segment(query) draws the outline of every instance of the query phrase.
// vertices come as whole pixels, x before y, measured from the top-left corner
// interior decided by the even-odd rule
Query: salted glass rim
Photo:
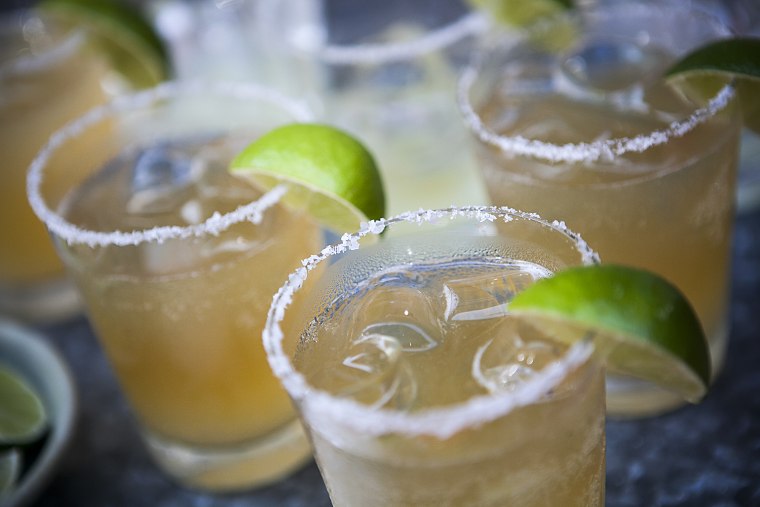
[[[471,104],[470,92],[477,79],[485,57],[496,52],[508,50],[531,34],[530,28],[517,37],[505,37],[478,51],[460,75],[457,86],[456,99],[460,112],[467,127],[479,140],[511,155],[525,156],[549,162],[588,163],[613,160],[628,153],[642,153],[684,135],[725,109],[736,95],[734,84],[730,82],[723,86],[704,106],[695,108],[687,118],[671,122],[667,127],[632,137],[620,137],[589,142],[558,144],[527,137],[501,135],[488,128]],[[714,27],[720,37],[729,36],[731,32],[720,20],[698,9],[671,2],[656,5],[631,3],[605,5],[587,8],[574,12],[564,13],[534,25],[533,30],[543,29],[548,25],[562,19],[581,18],[597,12],[611,13],[619,17],[627,12],[681,12],[687,8],[689,15],[703,20]]]
[[[38,53],[34,54],[20,54],[0,64],[0,80],[16,75],[21,75],[46,69],[71,56],[85,44],[85,31],[80,28],[71,27],[55,37],[56,42]],[[0,31],[16,31],[23,36],[23,29],[21,25],[32,19],[40,19],[46,28],[51,24],[57,23],[54,16],[31,9],[13,9],[4,13],[0,13]]]
[[[410,60],[443,49],[468,37],[484,32],[488,25],[488,21],[485,15],[477,10],[473,10],[438,28],[428,30],[423,34],[410,40],[393,43],[327,44],[316,49],[316,55],[322,62],[335,65],[378,64]]]
[[[303,122],[313,120],[313,114],[304,104],[286,96],[273,89],[253,83],[189,81],[170,81],[144,91],[118,97],[105,104],[97,106],[78,118],[71,121],[54,133],[32,161],[27,176],[27,193],[30,204],[35,213],[53,234],[70,244],[85,244],[89,246],[123,246],[202,236],[209,234],[216,235],[235,224],[245,222],[260,223],[266,210],[277,203],[288,190],[284,185],[277,186],[265,193],[258,199],[225,214],[215,213],[201,223],[188,226],[160,226],[128,232],[116,230],[107,232],[89,230],[73,224],[49,207],[42,195],[41,188],[44,178],[44,170],[50,157],[69,140],[76,137],[94,124],[120,113],[146,108],[160,101],[182,96],[210,94],[233,99],[263,101],[280,107],[293,117],[293,121]]]
[[[589,359],[593,351],[593,344],[583,339],[570,347],[562,358],[550,364],[513,391],[509,392],[477,396],[451,406],[431,408],[412,413],[394,410],[372,408],[351,399],[338,397],[310,385],[304,376],[297,371],[282,344],[284,337],[281,323],[295,293],[301,288],[308,277],[308,273],[321,263],[336,255],[360,248],[359,241],[369,235],[377,235],[399,223],[414,223],[421,224],[448,219],[453,220],[460,217],[484,223],[491,223],[500,220],[507,222],[517,219],[526,220],[554,230],[570,239],[581,257],[582,265],[599,264],[599,256],[579,235],[568,228],[564,222],[543,220],[539,215],[507,207],[487,206],[465,206],[431,210],[409,211],[390,218],[383,218],[363,223],[357,232],[344,234],[340,241],[303,260],[300,268],[291,273],[287,281],[274,296],[263,331],[263,341],[270,367],[293,399],[304,405],[308,411],[321,415],[339,417],[341,423],[360,433],[378,436],[391,433],[413,436],[429,435],[445,439],[464,429],[485,423],[506,415],[516,409],[536,402],[577,368]]]

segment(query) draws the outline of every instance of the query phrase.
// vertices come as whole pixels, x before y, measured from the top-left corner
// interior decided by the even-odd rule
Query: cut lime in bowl
[[[305,212],[327,227],[338,233],[351,232],[358,229],[362,222],[383,217],[385,212],[385,196],[381,177],[373,156],[362,143],[347,133],[328,125],[301,123],[283,126],[265,134],[245,148],[231,163],[230,170],[233,174],[247,179],[266,191],[282,183],[289,187],[284,199],[286,205]]]
[[[38,408],[32,408],[32,417],[28,419],[29,428],[21,432],[22,440],[17,442],[18,432],[9,441],[6,427],[6,440],[0,444],[0,454],[13,450],[11,454],[4,454],[0,460],[0,482],[7,480],[5,492],[0,495],[0,505],[7,507],[29,505],[51,478],[73,435],[77,410],[77,399],[73,379],[65,361],[45,337],[27,328],[0,317],[0,364],[6,370],[10,370],[27,388],[32,390],[41,403],[47,421],[43,429],[35,414]],[[20,394],[22,401],[16,399],[11,405],[29,408],[27,394]],[[15,398],[18,394],[16,382],[12,382]]]
[[[108,59],[112,67],[136,88],[145,88],[153,86],[167,79],[170,73],[170,66],[168,54],[163,42],[146,16],[135,5],[118,0],[43,0],[38,7],[42,10],[74,26],[83,28],[88,32],[91,45]]]
[[[0,446],[10,446],[27,444],[41,437],[48,425],[48,418],[46,409],[35,390],[24,377],[7,364],[0,363],[0,400],[4,400],[0,407]]]
[[[706,337],[694,310],[681,292],[666,280],[650,272],[628,267],[604,264],[567,269],[540,281],[516,295],[509,305],[509,312],[530,319],[532,323],[561,341],[576,340],[578,336],[585,334],[593,339],[597,351],[605,360],[610,371],[625,374],[651,382],[682,396],[685,400],[695,403],[705,395],[710,379],[710,353]],[[577,331],[568,334],[567,329]]]

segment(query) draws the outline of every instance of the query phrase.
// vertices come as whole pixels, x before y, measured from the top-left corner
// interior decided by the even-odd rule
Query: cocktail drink
[[[467,124],[474,134],[479,162],[492,202],[533,210],[548,218],[562,217],[596,247],[604,260],[649,269],[667,278],[685,293],[699,315],[710,341],[714,371],[721,367],[727,340],[728,279],[739,130],[740,124],[732,86],[718,86],[710,100],[699,101],[666,83],[661,76],[674,59],[708,40],[726,35],[725,29],[715,20],[678,4],[639,5],[625,3],[560,17],[537,26],[518,40],[497,43],[483,51],[461,78],[459,101]],[[619,378],[609,381],[608,411],[618,414],[641,415],[661,411],[680,403],[680,399],[648,385]]]
[[[566,266],[594,263],[597,257],[580,238],[558,223],[550,224],[533,215],[503,208],[462,208],[437,211],[421,211],[374,222],[308,261],[275,296],[263,336],[270,363],[294,400],[314,446],[315,456],[335,506],[542,505],[602,506],[604,502],[604,368],[592,353],[594,343],[582,339],[569,348],[532,325],[531,321],[510,315],[508,302],[518,291]],[[379,232],[410,222],[421,228],[408,234],[395,233],[377,242]],[[330,264],[310,291],[298,289],[322,263]]]
[[[108,66],[97,54],[86,50],[86,37],[83,31],[68,28],[55,18],[35,11],[23,11],[0,15],[0,150],[3,154],[4,167],[0,179],[0,312],[31,320],[49,320],[69,314],[79,307],[75,292],[66,279],[63,266],[56,255],[45,228],[34,215],[26,200],[25,179],[27,169],[34,156],[53,131],[90,108],[106,100],[105,82],[110,71]],[[89,134],[95,138],[100,134],[94,131]],[[69,152],[70,157],[80,156]]]
[[[293,470],[310,456],[310,450],[287,396],[269,370],[260,337],[271,296],[302,257],[322,244],[321,229],[304,217],[298,217],[276,203],[283,192],[280,187],[265,194],[227,172],[229,161],[250,141],[278,124],[308,118],[308,112],[269,90],[247,85],[170,84],[116,101],[95,110],[58,132],[36,159],[29,178],[30,199],[35,210],[50,228],[61,256],[82,293],[89,317],[141,426],[149,450],[168,473],[187,485],[216,490],[237,489],[270,482]],[[62,167],[58,159],[71,149],[84,155],[76,161],[87,175],[59,193],[44,185]],[[89,151],[87,133],[107,123],[109,135],[103,153]]]
[[[325,0],[326,24],[325,44],[298,48],[304,59],[318,62],[318,80],[306,82],[318,114],[334,124],[363,139],[378,160],[387,192],[389,213],[396,213],[409,209],[483,203],[485,198],[473,155],[467,148],[467,131],[462,127],[454,99],[458,74],[467,61],[467,57],[475,39],[485,26],[481,15],[465,10],[460,2],[447,2],[459,7],[408,2],[382,3],[375,6],[363,4],[359,13],[353,5],[341,18],[339,3]],[[352,24],[334,22],[338,19],[352,20]]]

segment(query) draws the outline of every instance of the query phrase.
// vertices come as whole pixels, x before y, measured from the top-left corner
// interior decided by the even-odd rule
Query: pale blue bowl
[[[4,507],[20,507],[28,504],[39,494],[50,479],[73,434],[77,410],[77,397],[72,376],[61,355],[45,338],[38,333],[6,319],[0,317],[0,362],[9,365],[23,375],[38,393],[50,417],[50,431],[40,453],[10,495],[0,501]]]

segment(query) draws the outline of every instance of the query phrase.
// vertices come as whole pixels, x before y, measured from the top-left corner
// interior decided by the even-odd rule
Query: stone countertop
[[[760,318],[760,211],[738,218],[734,249],[732,329],[726,364],[709,395],[700,405],[685,407],[665,416],[638,421],[609,421],[607,428],[607,507],[703,507],[760,507],[760,338],[756,318]],[[163,476],[151,461],[139,438],[125,402],[86,320],[78,318],[67,323],[43,330],[68,359],[77,380],[81,403],[78,430],[72,445],[55,477],[36,503],[35,507],[145,507],[329,506],[330,502],[316,466],[312,463],[290,477],[272,486],[245,494],[218,496],[197,493],[175,485]]]

